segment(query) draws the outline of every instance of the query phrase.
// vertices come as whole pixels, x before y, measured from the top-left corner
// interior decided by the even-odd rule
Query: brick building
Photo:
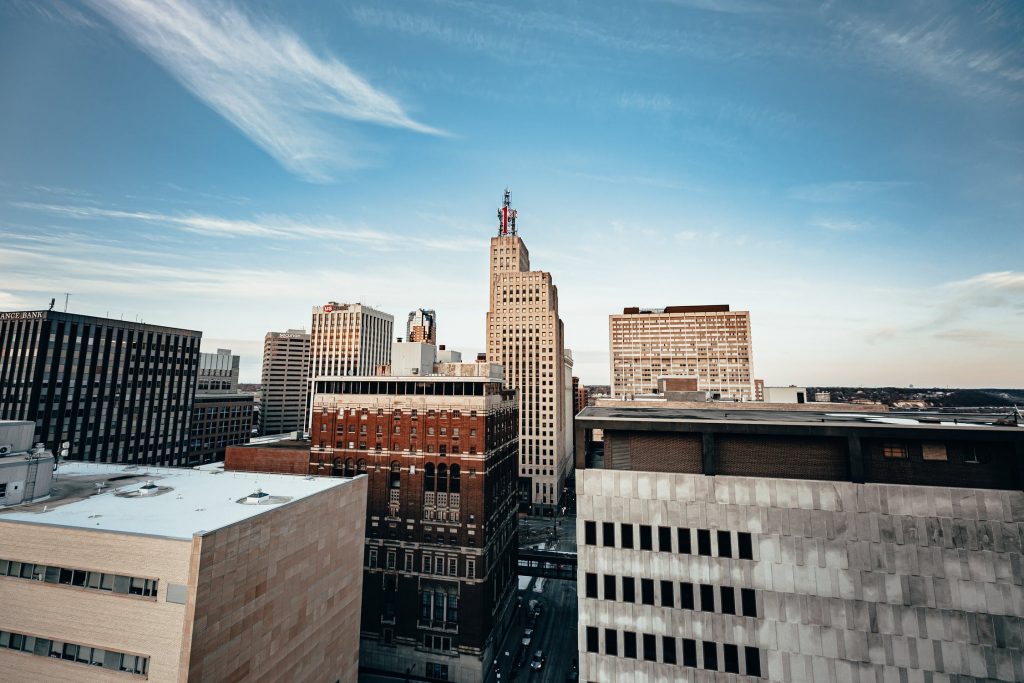
[[[719,681],[727,674],[780,681],[951,680],[1024,680],[1024,560],[1024,430],[1013,421],[991,417],[904,416],[770,411],[678,410],[659,408],[589,408],[577,417],[576,430],[602,428],[605,442],[604,459],[588,463],[581,449],[577,455],[580,623],[580,680]]]
[[[453,681],[482,681],[508,623],[516,585],[515,555],[517,547],[516,497],[517,411],[514,391],[503,388],[500,366],[491,363],[435,364],[412,376],[319,377],[314,382],[310,473],[337,476],[367,475],[368,480],[361,652],[362,667]]]

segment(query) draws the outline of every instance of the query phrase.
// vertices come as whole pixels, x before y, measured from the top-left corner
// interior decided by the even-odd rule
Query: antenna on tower
[[[511,207],[510,194],[510,190],[506,187],[504,194],[503,205],[498,211],[498,217],[499,223],[498,236],[503,236],[516,235],[516,225],[517,211]]]

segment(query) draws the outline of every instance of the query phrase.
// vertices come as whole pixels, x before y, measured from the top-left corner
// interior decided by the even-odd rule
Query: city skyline
[[[533,257],[559,282],[560,310],[581,382],[607,385],[607,317],[627,306],[728,302],[751,313],[754,375],[770,384],[1024,386],[1024,276],[1020,264],[1024,150],[1019,7],[995,2],[976,9],[939,5],[837,7],[800,3],[691,0],[620,7],[596,3],[583,17],[565,6],[412,5],[290,8],[271,3],[250,11],[233,4],[162,2],[141,11],[126,3],[15,3],[0,9],[0,64],[0,89],[8,105],[0,114],[0,260],[9,276],[0,286],[0,310],[39,310],[71,291],[69,312],[203,330],[205,352],[224,346],[242,355],[241,381],[258,381],[263,336],[269,330],[309,327],[308,308],[328,301],[361,302],[395,315],[426,306],[443,316],[442,342],[469,355],[485,348],[487,246],[502,188],[510,186]]]

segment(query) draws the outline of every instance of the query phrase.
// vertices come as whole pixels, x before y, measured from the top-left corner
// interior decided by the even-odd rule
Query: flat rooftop
[[[0,522],[28,523],[136,534],[188,540],[195,534],[203,534],[264,513],[331,488],[352,482],[351,478],[310,478],[306,476],[205,470],[75,462],[64,462],[58,467],[50,497],[25,505],[0,508]],[[264,494],[259,504],[240,503],[259,490]]]

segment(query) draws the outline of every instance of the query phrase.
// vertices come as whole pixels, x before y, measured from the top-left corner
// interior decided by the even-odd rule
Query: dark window
[[[636,659],[637,655],[637,647],[636,636],[635,632],[623,631],[623,644],[624,656],[628,658]]]
[[[661,594],[661,605],[665,607],[675,607],[674,600],[673,582],[663,580],[660,582]]]
[[[745,655],[746,673],[747,676],[760,677],[761,675],[760,658],[758,649],[754,647],[745,647],[744,650]]]
[[[743,616],[756,617],[757,615],[755,593],[753,589],[743,588],[745,589],[741,589],[741,599]]]
[[[662,661],[667,664],[677,664],[676,653],[676,641],[674,637],[668,636],[662,636],[662,650],[663,654]]]
[[[652,550],[652,531],[650,525],[640,525],[640,550]]]
[[[727,586],[723,586],[721,589],[721,612],[727,614],[735,614],[735,597],[734,588]]]
[[[697,529],[698,545],[698,553],[703,556],[711,556],[711,543],[710,530]]]
[[[598,653],[599,649],[599,633],[597,627],[588,626],[586,629],[586,634],[587,652],[594,653]]]
[[[694,601],[693,584],[691,583],[684,582],[680,584],[681,608],[690,610],[694,610]]]
[[[623,577],[622,582],[622,598],[624,602],[635,603],[635,579],[630,577]]]
[[[614,629],[609,629],[605,628],[605,655],[618,656],[618,646],[617,631]]]
[[[686,639],[684,638],[682,642],[683,660],[683,666],[694,667],[697,667],[696,641],[691,639]]]
[[[691,536],[689,528],[680,528],[678,531],[678,552],[684,554],[692,554],[691,543]]]
[[[732,558],[731,532],[725,531],[717,531],[718,547],[718,553],[719,557]]]
[[[585,545],[597,545],[596,534],[596,522],[592,521],[585,521]],[[432,470],[432,466],[428,465]]]
[[[740,559],[753,560],[752,543],[752,538],[750,533],[743,532],[739,532],[737,536],[738,544],[738,555]]]
[[[602,544],[606,547],[615,547],[614,523],[610,522],[604,522],[602,525]]]
[[[671,529],[668,527],[658,527],[659,547],[659,551],[664,552],[672,552]]]
[[[713,642],[702,642],[703,656],[703,668],[709,670],[718,670],[717,651],[717,645]]]
[[[604,600],[616,600],[616,577],[613,575],[604,575]]]
[[[738,649],[736,645],[726,644],[723,647],[723,662],[725,672],[739,674],[739,668]]]
[[[646,605],[654,605],[654,584],[652,579],[641,579],[641,583],[642,603]]]
[[[700,597],[701,601],[700,610],[706,612],[715,612],[714,597],[714,586],[702,584],[700,587]]]
[[[643,634],[643,658],[647,661],[657,661],[656,642],[656,636],[651,634]]]
[[[596,573],[586,573],[585,580],[586,598],[598,598],[598,581]]]
[[[633,524],[620,524],[620,529],[621,547],[624,548],[631,549],[634,547],[633,540]]]

